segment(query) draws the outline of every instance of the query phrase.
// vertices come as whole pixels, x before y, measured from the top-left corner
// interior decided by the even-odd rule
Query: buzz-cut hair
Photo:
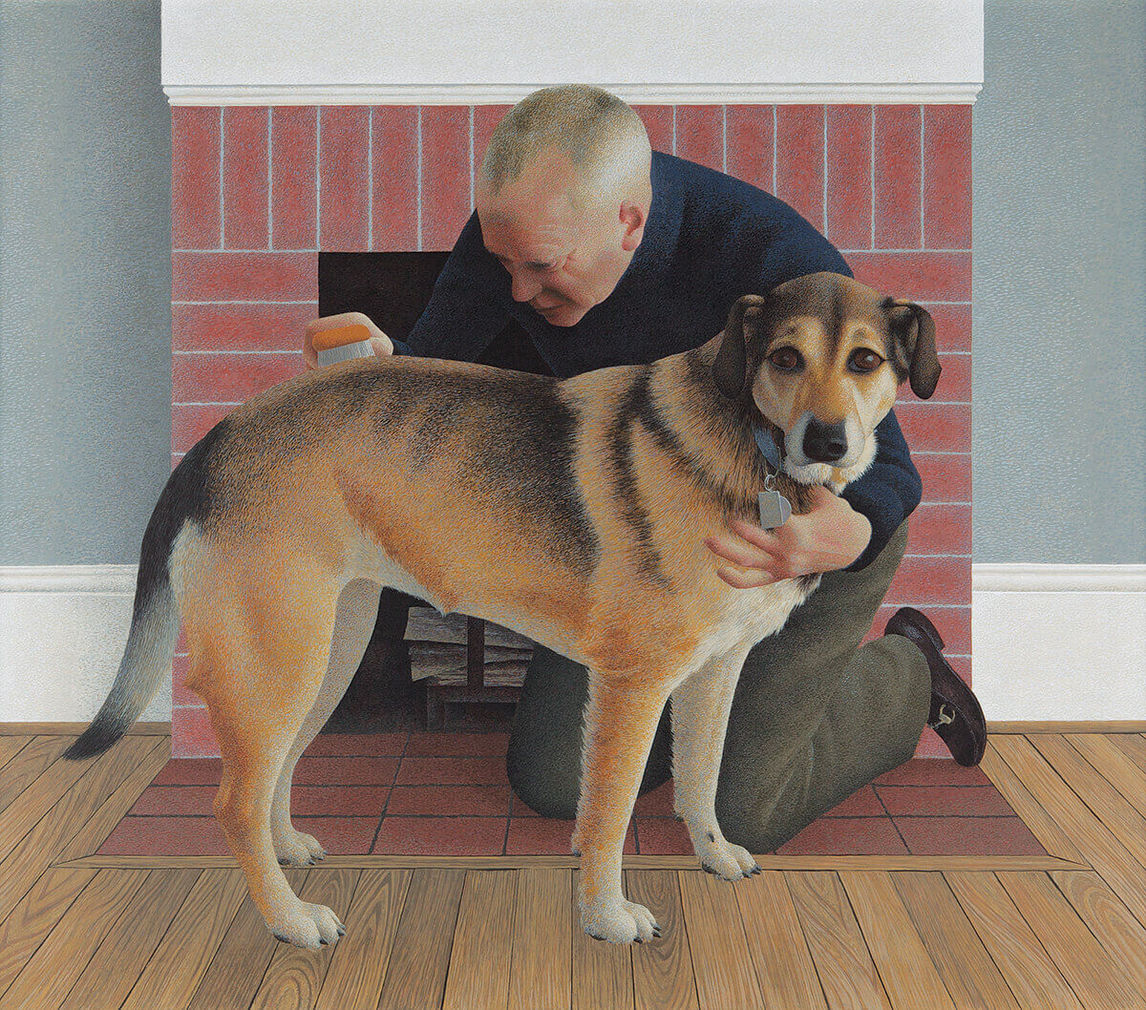
[[[495,195],[505,183],[515,180],[536,156],[547,150],[555,148],[566,153],[576,168],[582,188],[607,191],[636,170],[644,168],[646,181],[651,150],[647,132],[639,116],[621,99],[598,87],[582,84],[573,84],[542,89],[529,95],[512,108],[494,130],[480,167],[481,176]]]

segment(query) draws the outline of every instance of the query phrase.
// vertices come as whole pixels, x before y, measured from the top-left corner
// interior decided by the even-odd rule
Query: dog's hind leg
[[[348,583],[339,595],[329,661],[319,694],[298,733],[285,760],[276,785],[271,812],[272,841],[277,860],[284,865],[309,865],[325,857],[325,850],[313,836],[296,830],[291,823],[291,784],[295,767],[299,758],[325,724],[342,698],[362,659],[376,623],[381,588],[379,583],[363,579],[355,579]]]
[[[738,649],[725,655],[711,659],[673,691],[671,703],[673,734],[673,774],[676,813],[684,820],[702,868],[725,880],[737,880],[758,871],[759,867],[748,850],[725,840],[715,815],[715,797],[729,713],[737,681],[748,650]]]

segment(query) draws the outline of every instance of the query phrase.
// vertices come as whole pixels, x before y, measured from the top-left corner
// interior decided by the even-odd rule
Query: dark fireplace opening
[[[473,730],[506,730],[512,717],[515,689],[491,686],[481,691],[437,689],[425,680],[411,680],[410,650],[404,638],[411,606],[425,606],[423,600],[389,589],[382,590],[378,618],[363,659],[343,699],[324,728],[324,732],[352,733],[411,730],[428,727]],[[326,316],[351,311],[363,312],[390,336],[404,341],[431,297],[432,288],[449,255],[445,252],[324,252],[318,258],[319,315]],[[511,321],[476,360],[480,363],[538,374],[552,374],[527,333]]]

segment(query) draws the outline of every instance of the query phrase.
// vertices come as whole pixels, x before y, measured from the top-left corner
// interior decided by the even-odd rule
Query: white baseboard
[[[1146,720],[1146,565],[983,565],[973,565],[973,679],[976,692],[990,720]],[[0,722],[90,720],[110,689],[129,628],[136,570],[134,565],[0,567]],[[171,686],[166,684],[141,716],[146,721],[168,721],[171,716]]]

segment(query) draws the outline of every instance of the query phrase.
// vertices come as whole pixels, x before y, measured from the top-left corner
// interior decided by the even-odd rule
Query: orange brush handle
[[[352,324],[346,326],[327,329],[315,333],[312,339],[312,346],[316,353],[323,350],[369,340],[370,332],[366,326],[361,324]]]

